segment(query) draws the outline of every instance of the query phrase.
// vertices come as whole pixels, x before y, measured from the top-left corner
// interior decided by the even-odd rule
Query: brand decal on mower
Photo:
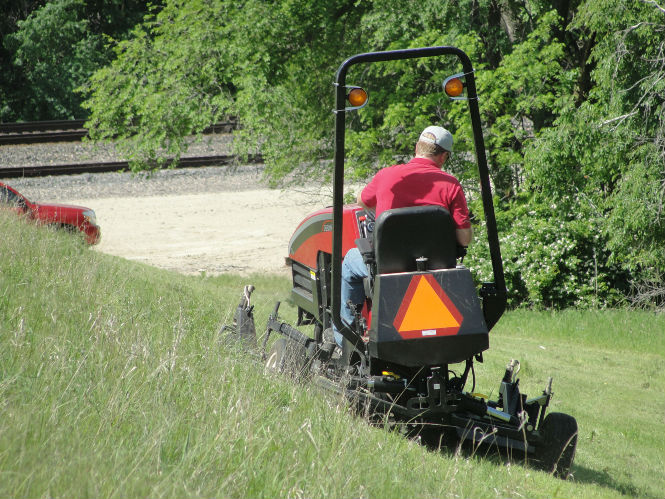
[[[457,335],[463,321],[462,315],[434,277],[430,275],[417,275],[412,277],[411,281],[393,322],[394,327],[404,339],[413,339],[426,337]]]

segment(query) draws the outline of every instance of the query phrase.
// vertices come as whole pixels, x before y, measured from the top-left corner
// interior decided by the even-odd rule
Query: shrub
[[[577,203],[548,204],[532,199],[527,204],[523,199],[514,202],[505,209],[497,210],[497,221],[502,255],[509,296],[509,307],[523,306],[564,308],[569,306],[584,307],[610,306],[620,301],[628,289],[628,277],[620,266],[609,262],[609,253],[599,220],[589,217],[584,212],[573,209]],[[488,248],[485,243],[486,235],[485,225],[483,220],[476,229],[476,239],[465,262],[473,271],[478,281],[492,280],[492,271]]]

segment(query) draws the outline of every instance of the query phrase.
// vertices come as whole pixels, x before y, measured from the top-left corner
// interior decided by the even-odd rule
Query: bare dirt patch
[[[95,211],[102,230],[102,240],[95,250],[186,274],[204,273],[211,275],[229,272],[245,274],[256,272],[286,273],[285,258],[288,253],[288,243],[292,233],[306,214],[327,204],[327,197],[317,192],[293,192],[263,188],[243,191],[230,191],[214,193],[133,197],[117,197],[86,199],[68,199],[67,202],[92,207]]]

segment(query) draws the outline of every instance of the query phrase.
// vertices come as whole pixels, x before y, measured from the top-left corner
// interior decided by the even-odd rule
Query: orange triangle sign
[[[395,328],[403,338],[408,339],[453,335],[458,332],[463,321],[463,317],[439,284],[431,274],[413,276],[402,302],[393,322]]]

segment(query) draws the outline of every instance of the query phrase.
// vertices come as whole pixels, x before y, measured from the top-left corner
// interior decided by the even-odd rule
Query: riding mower
[[[505,310],[507,297],[473,70],[468,56],[455,47],[428,47],[354,55],[342,63],[336,74],[335,140],[333,206],[311,214],[297,227],[290,241],[288,261],[293,269],[291,298],[299,312],[296,327],[278,319],[278,302],[267,324],[263,342],[263,358],[267,368],[314,382],[345,395],[376,418],[393,421],[428,447],[455,446],[465,441],[496,446],[515,456],[525,456],[530,462],[564,479],[568,476],[576,451],[577,425],[575,418],[561,413],[545,413],[552,397],[551,378],[540,396],[529,398],[519,390],[519,362],[511,359],[500,382],[497,401],[476,393],[474,362],[483,362],[483,352],[489,348],[489,333]],[[494,280],[476,288],[470,270],[458,262],[465,250],[457,246],[452,217],[443,207],[423,206],[388,210],[375,219],[359,205],[343,205],[345,138],[345,114],[367,104],[367,94],[362,88],[345,84],[347,72],[352,65],[447,55],[457,57],[464,71],[445,80],[444,89],[450,98],[467,100],[473,129],[475,150]],[[367,303],[355,310],[356,319],[350,327],[340,319],[342,257],[357,244],[370,271],[365,283]],[[253,332],[253,315],[248,291],[246,287],[232,327],[247,337],[248,323]],[[333,324],[344,339],[341,348],[331,341]],[[298,330],[297,326],[314,325],[313,338]],[[281,335],[267,352],[268,339],[274,331]],[[450,367],[454,364],[462,364],[456,372]],[[471,389],[465,389],[472,377]]]

